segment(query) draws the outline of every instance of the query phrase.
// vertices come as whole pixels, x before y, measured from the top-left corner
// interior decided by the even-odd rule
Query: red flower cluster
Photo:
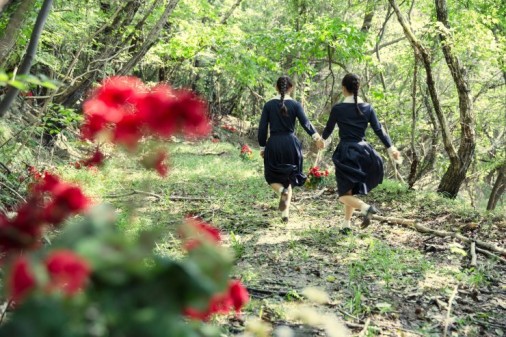
[[[212,297],[206,309],[202,311],[192,308],[188,308],[183,312],[187,317],[202,320],[208,320],[212,314],[225,314],[234,309],[238,314],[241,309],[249,300],[249,296],[247,291],[240,281],[230,281],[227,289],[224,293],[216,294]],[[198,247],[204,242],[208,242],[217,245],[221,243],[221,235],[218,229],[200,219],[196,218],[186,217],[186,225],[182,229],[181,234],[184,240],[184,247],[189,251]]]
[[[48,282],[43,289],[50,292],[60,291],[67,295],[73,295],[83,288],[90,274],[90,269],[88,263],[82,258],[71,251],[65,250],[58,250],[51,253],[44,262],[46,271],[48,275]],[[13,301],[18,302],[24,299],[33,290],[37,287],[37,281],[26,257],[21,256],[16,259],[12,265],[7,282],[10,297]]]
[[[238,132],[238,131],[235,127],[228,124],[225,124],[221,126],[221,128],[227,131],[234,133]]]
[[[28,166],[27,169],[28,174],[34,181],[38,181],[42,179],[44,175],[45,174],[40,173],[34,166]]]
[[[207,116],[206,104],[191,92],[184,90],[174,90],[167,85],[160,84],[149,90],[139,79],[132,77],[112,77],[103,81],[101,85],[83,105],[83,109],[85,116],[85,122],[81,130],[83,138],[93,140],[103,131],[109,131],[111,142],[122,145],[133,151],[142,137],[154,136],[160,138],[167,138],[177,133],[181,133],[188,136],[205,136],[210,130],[210,125]]]
[[[245,160],[249,160],[253,158],[253,153],[250,147],[246,144],[242,146],[240,154],[241,158]]]
[[[215,244],[221,243],[221,235],[218,229],[209,224],[202,220],[197,218],[187,217],[185,220],[186,226],[183,227],[181,231],[181,235],[184,241],[184,248],[189,251],[198,247],[204,242],[209,242]]]
[[[252,152],[251,148],[246,144],[242,146],[241,150],[241,154],[251,154]]]
[[[168,172],[168,168],[165,162],[167,158],[167,152],[162,149],[158,149],[158,150],[150,153],[143,158],[141,162],[143,166],[149,169],[155,169],[161,177],[165,177]]]
[[[328,170],[322,171],[319,170],[321,169],[317,166],[310,168],[309,173],[308,175],[314,177],[318,178],[323,177],[327,177],[329,174]]]
[[[105,155],[100,151],[98,147],[97,147],[95,151],[89,158],[74,162],[73,164],[74,168],[79,169],[83,167],[91,168],[94,167],[101,166],[103,163],[105,159]]]
[[[65,219],[86,209],[89,204],[89,201],[78,187],[62,182],[58,177],[46,172],[44,176],[37,184],[33,185],[27,201],[18,207],[17,215],[13,219],[9,219],[4,215],[0,213],[0,252],[5,252],[33,248],[37,246],[42,235],[43,228],[49,224],[58,225],[62,223]]]
[[[190,308],[185,309],[184,315],[190,318],[206,321],[214,314],[227,314],[233,309],[238,314],[242,308],[249,300],[249,295],[247,290],[239,280],[229,281],[228,289],[223,293],[214,295],[208,304],[208,307],[204,310],[200,311],[196,309]]]

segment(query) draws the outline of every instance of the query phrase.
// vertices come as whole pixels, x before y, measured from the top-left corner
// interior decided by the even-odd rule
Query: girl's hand
[[[387,149],[389,156],[393,162],[394,162],[397,164],[402,164],[402,159],[400,151],[399,152],[395,146],[393,146]]]
[[[320,150],[324,148],[325,147],[325,143],[323,139],[318,140],[316,142],[316,146],[318,150]]]

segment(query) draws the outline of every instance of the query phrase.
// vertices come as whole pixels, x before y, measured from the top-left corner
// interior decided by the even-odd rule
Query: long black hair
[[[349,73],[343,77],[342,82],[342,86],[344,86],[347,90],[349,92],[353,94],[355,104],[356,108],[356,111],[359,116],[363,116],[363,114],[359,107],[358,102],[358,92],[360,85],[360,79],[357,74]]]
[[[276,83],[276,86],[281,96],[280,107],[281,114],[284,116],[288,116],[288,112],[287,108],[284,103],[284,98],[286,93],[289,89],[293,87],[293,84],[291,80],[288,76],[282,76],[280,77],[279,77]]]

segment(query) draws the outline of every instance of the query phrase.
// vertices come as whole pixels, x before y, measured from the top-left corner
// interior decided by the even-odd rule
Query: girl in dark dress
[[[264,105],[259,125],[258,140],[264,160],[264,175],[267,182],[280,196],[279,209],[282,213],[282,220],[287,223],[289,214],[289,209],[292,193],[292,187],[304,185],[306,178],[302,171],[303,167],[303,159],[301,143],[294,134],[296,118],[305,130],[315,140],[321,141],[321,137],[316,131],[306,116],[300,103],[292,99],[289,95],[293,87],[291,80],[286,75],[277,79],[276,88],[280,96],[271,99]],[[270,136],[267,140],[269,130]]]
[[[340,141],[332,157],[335,167],[335,172],[340,202],[345,205],[345,219],[343,224],[345,228],[349,227],[354,209],[359,209],[363,217],[361,227],[365,229],[369,224],[373,214],[377,213],[377,209],[354,196],[358,194],[365,195],[383,181],[383,160],[370,144],[365,141],[365,133],[368,123],[387,149],[389,156],[395,161],[400,161],[400,152],[392,145],[392,141],[379,122],[373,107],[369,104],[365,103],[358,96],[359,84],[359,77],[354,74],[347,74],[342,81],[342,90],[345,97],[342,103],[336,104],[332,109],[322,136],[324,140],[328,139],[337,124],[339,129]],[[318,141],[318,148],[324,147],[324,141]]]

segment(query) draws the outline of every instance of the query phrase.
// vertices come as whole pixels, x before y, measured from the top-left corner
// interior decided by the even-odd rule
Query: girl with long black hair
[[[264,105],[259,125],[258,140],[264,160],[264,175],[267,182],[275,192],[280,195],[279,209],[284,222],[288,222],[290,205],[292,194],[292,187],[304,185],[306,178],[302,171],[303,167],[303,159],[301,143],[294,133],[297,118],[305,131],[315,140],[321,141],[321,137],[309,121],[300,103],[292,99],[289,95],[293,88],[293,84],[288,76],[280,76],[276,82],[276,86],[279,96],[270,100]]]
[[[365,132],[368,125],[370,126],[387,149],[389,155],[393,160],[398,162],[401,160],[400,153],[392,144],[391,140],[380,124],[373,108],[370,104],[364,103],[358,95],[360,80],[358,76],[350,73],[344,76],[342,83],[342,92],[345,97],[343,101],[333,107],[322,135],[323,140],[329,139],[337,123],[339,130],[340,141],[333,155],[332,159],[335,166],[335,172],[339,197],[339,201],[345,206],[345,216],[343,227],[348,228],[351,223],[352,214],[355,209],[359,209],[363,217],[361,228],[368,227],[373,214],[379,212],[376,208],[354,196],[358,194],[365,195],[383,181],[384,172],[382,158],[365,139]],[[324,147],[324,142],[320,141],[316,145],[320,148]]]

